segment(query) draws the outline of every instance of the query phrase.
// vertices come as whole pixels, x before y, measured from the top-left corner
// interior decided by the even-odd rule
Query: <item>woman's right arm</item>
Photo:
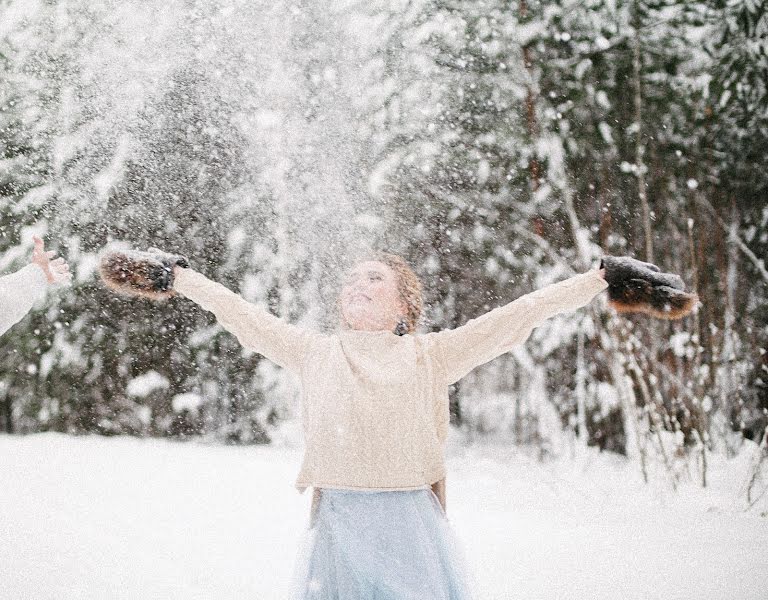
[[[279,365],[292,371],[299,372],[313,334],[305,329],[291,324],[271,314],[263,308],[247,301],[224,286],[210,280],[200,273],[188,268],[175,267],[173,289],[215,315],[219,323],[228,331],[234,334],[243,346],[259,353]]]

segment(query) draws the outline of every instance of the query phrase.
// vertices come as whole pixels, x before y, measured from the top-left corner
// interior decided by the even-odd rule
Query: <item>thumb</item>
[[[44,242],[39,236],[35,235],[33,237],[34,247],[36,251],[41,252],[43,251],[44,246]]]

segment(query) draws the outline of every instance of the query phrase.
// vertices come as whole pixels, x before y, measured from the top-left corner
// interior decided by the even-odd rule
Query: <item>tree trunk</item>
[[[642,210],[646,261],[654,263],[654,256],[652,234],[651,217],[646,188],[646,174],[647,168],[644,157],[645,149],[643,138],[643,128],[642,124],[643,114],[642,83],[641,79],[642,71],[642,62],[640,32],[640,16],[637,2],[635,2],[633,12],[633,24],[634,28],[633,43],[633,62],[634,117],[635,139],[635,161],[638,196]]]
[[[6,395],[6,396],[2,404],[2,411],[3,430],[5,433],[12,434],[14,433],[14,427],[12,415],[13,409],[11,397]]]
[[[585,339],[583,320],[579,323],[577,343],[577,359],[576,382],[576,388],[575,392],[577,404],[577,416],[578,438],[579,443],[582,448],[586,448],[588,444],[588,435],[586,415],[586,369],[584,353]]]
[[[694,384],[694,395],[696,399],[696,403],[694,412],[696,420],[694,431],[696,431],[700,447],[702,465],[701,472],[701,479],[702,487],[707,487],[707,466],[708,416],[701,400],[704,390],[701,379],[701,364],[703,348],[701,346],[701,327],[699,311],[695,311],[693,316],[694,324],[693,329],[694,333],[691,340],[694,345],[694,355],[692,367],[692,377]],[[693,233],[695,223],[692,217],[687,220],[688,238],[692,275],[693,291],[698,293],[700,288],[696,250]]]
[[[526,84],[526,91],[525,108],[527,131],[530,140],[534,140],[538,135],[539,130],[535,104],[536,100],[536,95],[532,85],[533,77],[533,53],[530,45],[526,45],[522,50],[524,65],[525,69],[529,76],[529,80]],[[541,174],[541,166],[535,153],[534,152],[529,160],[529,176],[531,192],[535,192],[539,189]],[[519,6],[520,10],[520,21],[525,20],[528,15],[528,11],[527,0],[520,0]]]
[[[722,342],[719,355],[718,384],[720,399],[720,408],[723,412],[724,417],[725,429],[722,433],[724,437],[726,452],[731,457],[735,455],[735,449],[731,447],[730,440],[732,427],[733,407],[732,396],[736,388],[736,383],[732,366],[735,359],[736,348],[734,327],[735,323],[735,296],[737,281],[737,272],[738,250],[734,240],[737,236],[738,216],[735,200],[731,198],[731,211],[727,253],[727,260],[725,278],[725,300],[724,323]]]

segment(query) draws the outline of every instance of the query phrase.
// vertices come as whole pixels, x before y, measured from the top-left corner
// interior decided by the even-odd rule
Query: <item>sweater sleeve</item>
[[[0,335],[6,332],[9,328],[22,319],[34,304],[38,300],[44,295],[47,287],[47,282],[45,274],[41,267],[35,264],[29,264],[18,271],[0,278]]]
[[[570,278],[525,295],[503,306],[497,308],[455,329],[429,334],[436,351],[436,360],[442,364],[449,384],[455,383],[476,367],[508,351],[513,347],[526,341],[533,329],[554,315],[581,307],[588,303],[601,291],[608,287],[607,282],[599,275],[597,269]]]
[[[228,331],[234,334],[242,345],[261,354],[280,366],[299,373],[313,334],[305,329],[288,323],[255,304],[247,301],[224,286],[210,280],[203,275],[190,269],[178,269],[173,286],[176,291],[214,314],[220,324]]]

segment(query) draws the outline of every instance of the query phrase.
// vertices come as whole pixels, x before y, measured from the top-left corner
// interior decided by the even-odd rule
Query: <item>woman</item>
[[[69,267],[63,258],[55,258],[55,251],[45,251],[43,239],[34,236],[34,247],[31,263],[12,274],[0,277],[0,335],[6,332],[9,328],[22,319],[34,304],[38,300],[43,296],[48,286],[65,282],[71,279]]]
[[[333,335],[320,334],[289,324],[191,269],[173,266],[173,289],[213,313],[221,324],[245,345],[300,376],[305,453],[296,486],[302,491],[313,486],[318,501],[314,507],[307,552],[299,564],[296,595],[297,599],[464,600],[470,596],[444,513],[431,487],[445,478],[443,446],[449,426],[448,387],[477,366],[497,357],[528,338],[533,328],[555,314],[583,306],[608,285],[601,270],[592,270],[519,298],[455,329],[421,335],[414,333],[422,307],[420,282],[401,258],[384,254],[357,264],[346,279],[339,298],[341,330]]]

